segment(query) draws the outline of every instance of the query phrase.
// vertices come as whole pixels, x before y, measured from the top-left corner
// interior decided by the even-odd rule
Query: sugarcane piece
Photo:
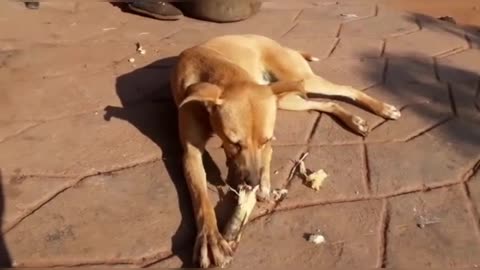
[[[313,189],[317,191],[320,190],[323,183],[328,176],[324,170],[323,169],[313,172],[307,170],[304,162],[299,160],[299,164],[298,168],[300,175],[304,178],[306,183]]]
[[[306,180],[310,185],[311,188],[317,191],[320,190],[323,184],[323,183],[328,176],[325,171],[321,169],[312,173],[307,176]]]
[[[287,181],[290,181],[292,179],[296,172],[299,166],[301,166],[303,161],[304,161],[309,154],[309,152],[304,152],[306,153],[303,153],[298,161],[297,160],[291,170],[287,179]]]
[[[272,192],[273,201],[275,202],[279,202],[283,200],[287,195],[288,193],[288,189],[274,189]]]
[[[241,185],[237,194],[238,196],[237,204],[235,208],[234,212],[231,218],[226,225],[224,231],[224,236],[225,240],[229,243],[232,249],[236,249],[241,237],[242,232],[244,228],[248,221],[249,217],[255,206],[257,201],[256,196],[256,192],[259,186],[253,187],[246,185]]]

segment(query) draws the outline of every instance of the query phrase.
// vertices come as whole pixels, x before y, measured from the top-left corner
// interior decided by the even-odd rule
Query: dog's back
[[[271,65],[276,62],[276,58],[281,57],[289,49],[266,37],[255,35],[227,35],[214,38],[184,51],[180,54],[178,63],[172,77],[172,91],[178,105],[185,96],[185,92],[188,86],[201,81],[210,83],[221,86],[234,83],[237,81],[251,81],[261,84],[268,84],[277,79],[277,73],[271,71],[276,69]],[[300,68],[309,68],[307,63],[299,53],[292,50],[293,53],[297,54],[295,61],[300,60],[304,63],[296,64]]]

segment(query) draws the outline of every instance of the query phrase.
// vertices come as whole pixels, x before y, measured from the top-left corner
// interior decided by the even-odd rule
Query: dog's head
[[[272,152],[271,142],[274,138],[274,129],[276,118],[278,101],[281,96],[294,93],[305,95],[302,82],[277,82],[268,86],[247,82],[229,85],[223,89],[218,86],[207,83],[199,83],[192,86],[187,90],[187,96],[180,106],[193,101],[203,102],[209,113],[211,126],[216,134],[221,138],[227,159],[227,164],[231,173],[236,180],[254,186],[258,185],[265,171],[265,167],[270,160]]]

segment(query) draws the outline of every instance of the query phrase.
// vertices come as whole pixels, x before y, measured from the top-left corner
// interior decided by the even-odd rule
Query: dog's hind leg
[[[391,105],[378,100],[366,94],[365,93],[350,86],[335,84],[315,75],[304,78],[304,86],[307,93],[311,93],[329,96],[343,97],[348,99],[371,111],[376,114],[385,118],[394,120],[399,118],[402,115],[398,109]]]
[[[335,103],[331,102],[322,102],[307,100],[297,95],[293,94],[289,94],[280,98],[278,108],[283,110],[300,111],[304,111],[315,110],[328,113],[338,118],[345,124],[354,131],[364,136],[368,133],[368,127],[366,121],[359,117],[354,115],[350,112],[339,105]]]
[[[266,59],[268,68],[278,80],[291,81],[295,81],[304,80],[304,87],[307,92],[327,96],[334,96],[346,98],[354,102],[378,115],[388,119],[397,119],[401,116],[400,111],[393,106],[378,100],[350,86],[336,84],[328,81],[313,73],[313,72],[307,61],[313,61],[318,60],[309,54],[304,52],[299,52],[292,49],[283,47],[283,48],[271,52]]]

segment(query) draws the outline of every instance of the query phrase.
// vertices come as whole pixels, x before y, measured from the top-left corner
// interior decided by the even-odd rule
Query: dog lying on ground
[[[208,197],[206,173],[202,163],[202,156],[208,139],[215,133],[222,140],[229,171],[235,178],[251,186],[261,185],[257,196],[259,200],[266,200],[270,193],[270,164],[272,152],[271,142],[273,138],[277,109],[296,111],[314,110],[331,114],[339,119],[350,128],[363,135],[367,135],[368,127],[364,120],[335,103],[307,100],[307,93],[344,97],[382,117],[389,119],[398,119],[401,113],[394,106],[381,102],[350,86],[334,84],[314,74],[307,61],[319,61],[307,52],[301,52],[285,47],[266,37],[255,35],[229,35],[214,38],[204,43],[185,50],[181,53],[171,78],[171,86],[179,114],[179,134],[184,153],[183,158],[184,174],[191,194],[197,227],[197,236],[194,248],[194,259],[201,267],[218,266],[222,265],[231,258],[232,251],[219,231],[213,207]]]

